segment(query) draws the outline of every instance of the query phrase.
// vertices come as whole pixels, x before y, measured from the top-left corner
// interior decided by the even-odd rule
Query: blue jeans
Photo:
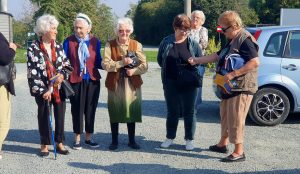
[[[176,135],[179,118],[182,115],[184,119],[185,136],[185,140],[193,140],[196,126],[195,103],[197,91],[197,88],[193,87],[185,88],[178,88],[176,85],[176,81],[167,79],[164,88],[164,94],[166,102],[167,108],[167,118],[166,125],[167,133],[166,137],[169,139],[175,139]]]
[[[200,105],[202,102],[202,87],[200,87],[199,86],[197,95],[196,100],[196,107]],[[198,69],[198,71],[201,77],[202,76],[203,78],[205,71],[205,67],[203,66],[199,66]]]

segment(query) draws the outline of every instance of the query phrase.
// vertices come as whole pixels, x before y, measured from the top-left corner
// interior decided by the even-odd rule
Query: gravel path
[[[159,149],[160,142],[165,139],[165,122],[166,110],[160,77],[160,70],[156,63],[150,63],[149,71],[143,77],[144,83],[142,87],[143,93],[143,123],[136,125],[137,142],[143,147],[138,152],[127,147],[127,129],[125,124],[120,125],[119,148],[115,153],[107,150],[111,140],[109,122],[106,101],[108,95],[104,86],[105,72],[102,70],[101,91],[96,118],[94,139],[101,144],[98,149],[90,149],[86,147],[78,151],[71,149],[73,141],[72,124],[70,112],[70,103],[67,104],[66,118],[65,122],[66,146],[70,151],[70,155],[66,156],[59,155],[55,161],[52,152],[48,158],[41,158],[37,155],[39,151],[39,134],[37,128],[37,110],[34,98],[30,96],[26,76],[26,64],[17,64],[18,73],[16,81],[17,96],[13,100],[13,111],[10,131],[3,147],[3,158],[0,162],[0,174],[13,174],[36,173],[40,174],[63,173],[67,174],[76,173],[141,173],[145,174],[156,173],[183,173],[187,174],[192,173],[300,173],[300,117],[289,118],[285,123],[275,127],[258,127],[248,120],[246,128],[245,149],[247,161],[242,163],[225,164],[218,161],[225,155],[211,152],[207,150],[208,146],[218,142],[220,130],[218,110],[219,101],[212,92],[211,87],[212,80],[209,76],[205,76],[203,94],[204,102],[197,116],[197,125],[194,144],[196,147],[195,151],[189,152],[184,150],[183,121],[179,123],[176,144],[169,149]]]

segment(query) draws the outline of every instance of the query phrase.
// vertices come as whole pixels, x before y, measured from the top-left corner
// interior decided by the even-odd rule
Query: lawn
[[[25,63],[27,61],[26,54],[26,49],[17,49],[16,56],[16,62],[19,63]],[[156,62],[157,51],[144,51],[145,55],[146,53],[147,61],[150,62]],[[101,52],[103,56],[103,52],[101,50]]]

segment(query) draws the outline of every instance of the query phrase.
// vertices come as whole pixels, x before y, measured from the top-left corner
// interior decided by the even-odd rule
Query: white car
[[[251,119],[258,124],[261,125],[271,126],[279,124],[283,122],[291,112],[300,112],[300,26],[275,26],[271,27],[246,28],[257,39],[259,46],[259,52],[260,64],[258,76],[258,81],[259,89],[254,96],[249,112]]]

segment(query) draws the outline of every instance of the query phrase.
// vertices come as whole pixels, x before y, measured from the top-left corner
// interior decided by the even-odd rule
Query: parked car
[[[248,31],[257,39],[259,46],[259,51],[260,65],[258,75],[258,81],[259,89],[254,96],[249,112],[251,119],[255,122],[260,125],[272,126],[277,125],[283,122],[291,112],[300,112],[300,26],[273,26],[271,27],[247,28]]]

